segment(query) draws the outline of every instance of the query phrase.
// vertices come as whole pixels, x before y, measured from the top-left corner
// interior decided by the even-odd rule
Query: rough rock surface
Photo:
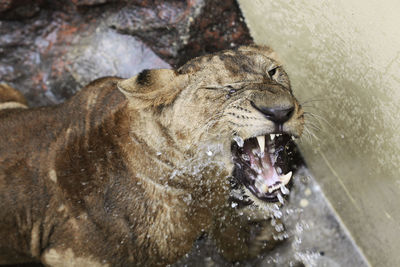
[[[180,65],[195,56],[252,42],[247,28],[243,21],[238,6],[234,0],[221,1],[211,0],[134,0],[130,1],[122,0],[0,0],[0,82],[6,82],[23,92],[31,106],[38,106],[63,102],[88,82],[102,76],[112,75],[127,77],[134,75],[146,68],[163,68]]]
[[[204,54],[238,46],[244,44],[250,44],[252,41],[250,37],[246,26],[243,22],[238,5],[233,1],[198,0],[186,1],[170,1],[154,0],[155,6],[146,4],[146,1],[140,5],[136,4],[132,4],[125,7],[110,19],[109,25],[119,32],[137,36],[153,49],[157,54],[175,66],[179,66],[194,56],[198,56]]]
[[[161,59],[150,49],[139,40],[134,37],[127,35],[122,35],[110,29],[105,28],[95,32],[95,33],[87,38],[84,38],[70,51],[66,57],[70,63],[66,67],[71,74],[75,81],[81,85],[84,85],[97,78],[108,76],[113,76],[130,77],[138,73],[143,69],[158,68],[171,68],[168,64]]]

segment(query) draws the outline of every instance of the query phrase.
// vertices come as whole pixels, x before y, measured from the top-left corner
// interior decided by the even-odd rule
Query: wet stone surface
[[[251,43],[251,38],[235,1],[197,0],[178,1],[148,0],[144,1],[104,0],[56,0],[52,1],[36,0],[32,1],[18,0],[0,0],[0,82],[5,82],[23,92],[31,106],[36,106],[60,103],[72,96],[79,89],[93,79],[103,76],[111,76],[130,77],[147,68],[162,68],[181,65],[189,59],[203,54]]]
[[[181,261],[173,266],[177,267],[190,266],[244,266],[248,267],[255,266],[269,266],[273,267],[284,266],[300,267],[305,266],[309,267],[313,266],[318,267],[365,267],[369,266],[358,250],[341,223],[338,221],[337,216],[323,194],[319,186],[306,168],[303,166],[298,169],[293,178],[294,184],[291,190],[289,199],[281,209],[283,215],[281,219],[285,226],[285,232],[288,238],[271,251],[261,255],[256,259],[249,261],[233,264],[226,261],[216,252],[216,247],[211,239],[205,238],[196,242],[191,252],[186,255]]]

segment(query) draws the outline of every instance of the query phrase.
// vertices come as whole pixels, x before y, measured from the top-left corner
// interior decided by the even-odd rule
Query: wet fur
[[[279,72],[274,83],[266,74],[268,65],[276,64],[273,52],[267,48],[245,47],[235,51],[226,51],[192,60],[178,70],[147,70],[129,80],[112,77],[99,79],[89,84],[67,102],[56,106],[25,109],[21,106],[5,107],[0,113],[0,265],[34,261],[51,266],[149,266],[173,263],[190,250],[194,241],[205,231],[215,238],[225,257],[231,261],[256,256],[273,234],[266,219],[258,219],[259,231],[252,237],[247,234],[247,221],[230,208],[228,201],[230,189],[228,179],[233,168],[230,158],[230,143],[234,134],[247,138],[270,131],[272,124],[250,106],[246,99],[250,99],[270,105],[295,103],[297,113],[286,125],[285,130],[296,135],[301,134],[303,115],[300,107],[290,91],[290,84],[283,70]],[[25,101],[17,91],[5,85],[0,85],[0,102],[15,102],[25,105]],[[226,83],[250,80],[255,87],[230,94]],[[210,147],[215,152],[211,157],[207,154]]]

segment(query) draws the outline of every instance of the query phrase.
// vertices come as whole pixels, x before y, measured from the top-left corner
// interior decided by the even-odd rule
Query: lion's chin
[[[290,152],[288,149],[292,140],[290,135],[284,133],[282,134],[268,134],[264,136],[259,136],[243,140],[239,138],[234,138],[235,142],[232,143],[231,148],[233,158],[234,166],[233,176],[237,182],[245,186],[250,193],[258,199],[267,202],[283,202],[284,197],[290,193],[288,187],[290,184],[293,170],[289,170],[288,160]]]

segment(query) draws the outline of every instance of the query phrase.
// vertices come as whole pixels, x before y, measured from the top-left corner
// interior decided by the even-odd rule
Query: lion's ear
[[[177,71],[166,69],[156,69],[152,70],[144,70],[139,74],[131,78],[120,81],[117,86],[123,94],[124,93],[134,106],[138,108],[151,107],[149,106],[155,107],[172,103],[179,93],[186,87],[188,79],[187,75],[180,75],[175,72]]]

